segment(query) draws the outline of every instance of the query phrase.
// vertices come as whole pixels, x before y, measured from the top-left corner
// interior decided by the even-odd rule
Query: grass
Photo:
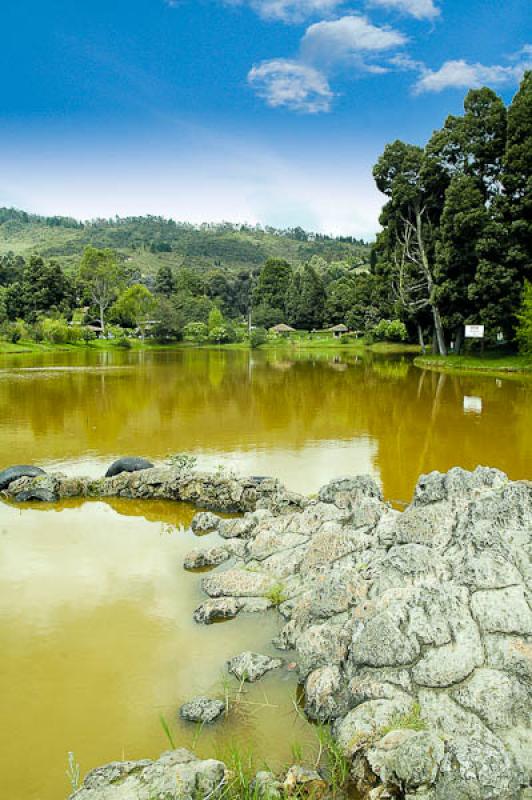
[[[414,361],[414,365],[425,368],[449,371],[477,371],[493,373],[532,372],[532,355],[524,355],[512,354],[504,355],[494,352],[487,352],[483,355],[454,355],[442,356],[434,355],[417,357]]]
[[[66,771],[66,775],[71,785],[73,792],[77,791],[80,786],[80,765],[76,762],[75,757],[73,752],[68,752],[68,766]]]
[[[274,607],[278,607],[288,599],[282,584],[278,583],[273,586],[265,595],[265,598],[269,600],[273,605]]]
[[[393,730],[404,729],[408,729],[416,731],[421,731],[426,729],[426,724],[421,715],[421,709],[419,703],[414,703],[410,711],[402,715],[398,714],[392,717],[389,724],[380,730],[381,736]]]

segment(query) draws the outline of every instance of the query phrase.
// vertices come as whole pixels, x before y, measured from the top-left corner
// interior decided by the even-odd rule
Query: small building
[[[294,328],[284,323],[279,324],[274,326],[269,329],[269,332],[276,335],[281,335],[285,336],[297,332]]]
[[[344,324],[339,324],[327,329],[332,333],[335,338],[339,338],[343,335],[347,334],[349,331],[348,327]]]

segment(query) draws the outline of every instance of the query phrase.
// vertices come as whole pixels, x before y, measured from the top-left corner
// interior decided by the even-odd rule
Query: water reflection
[[[257,474],[276,473],[294,489],[309,492],[338,474],[369,471],[381,480],[387,497],[408,501],[418,474],[433,469],[447,469],[457,463],[470,469],[480,463],[497,465],[515,478],[529,476],[532,457],[531,382],[525,379],[501,380],[486,376],[446,375],[418,370],[409,359],[348,356],[338,352],[304,355],[299,352],[255,353],[211,349],[133,353],[64,353],[2,359],[0,374],[0,463],[27,462],[54,463],[73,471],[85,470],[97,475],[111,458],[128,452],[163,460],[170,452],[193,451],[209,466],[224,462]],[[463,397],[482,397],[482,415],[464,414]]]

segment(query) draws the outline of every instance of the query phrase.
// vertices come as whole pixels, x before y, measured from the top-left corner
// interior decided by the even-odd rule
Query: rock
[[[223,596],[242,597],[262,597],[268,594],[278,583],[275,577],[259,572],[254,572],[235,568],[210,575],[203,580],[202,587],[207,595],[214,598]]]
[[[282,783],[276,778],[272,772],[266,771],[259,771],[256,775],[251,785],[252,793],[252,797],[258,800],[281,800],[282,794]]]
[[[445,754],[444,742],[433,733],[426,731],[415,732],[398,746],[389,762],[389,768],[398,780],[399,784],[410,790],[423,785],[433,785],[436,781],[439,769]]]
[[[124,472],[131,473],[149,469],[154,467],[153,463],[143,458],[133,457],[123,457],[113,462],[106,472],[105,477],[107,478],[116,476]]]
[[[326,782],[316,771],[300,765],[294,765],[287,771],[283,786],[284,791],[287,796],[295,795],[298,798],[307,797],[313,800],[319,800],[325,796],[328,788]]]
[[[270,671],[280,668],[284,663],[282,659],[272,657],[250,651],[246,651],[227,661],[227,670],[234,675],[239,681],[254,682],[261,678],[265,674]]]
[[[382,500],[382,490],[373,478],[367,474],[354,477],[347,477],[335,479],[320,489],[318,497],[321,502],[335,504],[339,501],[343,504],[348,497],[351,502],[355,502],[365,497]]]
[[[207,533],[216,530],[222,522],[221,518],[210,512],[198,512],[193,518],[191,524],[191,528],[194,533]]]
[[[341,670],[336,666],[324,666],[315,670],[308,675],[305,685],[305,712],[309,718],[322,722],[329,721],[345,714],[349,709],[349,695],[343,683]]]
[[[193,570],[207,567],[218,566],[226,561],[231,557],[226,547],[213,547],[205,550],[194,550],[187,553],[184,559],[184,568],[188,570]]]
[[[477,591],[472,594],[471,603],[472,611],[482,630],[487,633],[499,633],[532,635],[532,612],[526,600],[523,586],[511,586],[506,588]]]
[[[243,606],[242,602],[234,598],[220,598],[213,600],[208,600],[203,603],[194,611],[193,618],[198,623],[209,624],[234,618],[241,610]]]
[[[310,672],[322,666],[341,664],[347,655],[348,641],[349,636],[347,631],[341,626],[325,623],[318,625],[312,625],[296,638],[297,658],[300,678],[304,679]]]
[[[200,760],[187,750],[181,749],[165,753],[156,761],[147,760],[128,762],[116,762],[92,771],[85,778],[81,788],[72,795],[70,800],[155,800],[195,800],[199,797],[213,796],[223,785],[225,778],[225,767],[222,762],[214,760]]]
[[[384,611],[363,624],[354,629],[350,651],[350,660],[353,665],[379,667],[408,665],[416,660],[420,653],[420,647],[417,638],[405,634],[401,629],[388,611]]]
[[[16,465],[18,466],[13,466],[0,471],[0,492],[9,486],[9,484],[18,479],[24,477],[35,477],[39,475],[46,475],[45,471],[38,467],[26,465]]]
[[[213,722],[223,714],[226,708],[225,703],[219,700],[201,696],[193,699],[182,705],[179,712],[182,719],[192,722],[209,724]]]
[[[20,492],[14,498],[16,502],[27,502],[34,501],[50,503],[57,501],[58,497],[56,493],[48,489],[36,487],[36,488]]]
[[[468,681],[458,686],[452,693],[453,699],[466,709],[473,712],[493,730],[512,728],[520,722],[527,723],[529,711],[528,706],[528,692],[526,688],[516,677],[502,671],[484,668],[476,670]]]
[[[343,719],[337,721],[334,726],[335,737],[344,754],[349,757],[366,748],[368,744],[373,744],[382,737],[382,730],[394,721],[411,711],[413,706],[413,700],[401,697],[393,700],[375,700],[364,703],[348,713]]]
[[[58,481],[56,477],[45,474],[34,477],[24,477],[10,483],[6,493],[16,502],[30,502],[32,501],[54,503],[59,498],[58,489]]]

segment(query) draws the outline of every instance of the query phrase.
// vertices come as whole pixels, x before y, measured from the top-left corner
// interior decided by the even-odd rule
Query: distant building
[[[328,329],[328,331],[332,333],[335,338],[338,338],[348,333],[349,331],[348,327],[344,324],[338,324]]]
[[[279,323],[281,324],[276,325],[269,329],[270,333],[278,335],[288,335],[291,333],[295,333],[296,331],[294,328],[284,323]]]

